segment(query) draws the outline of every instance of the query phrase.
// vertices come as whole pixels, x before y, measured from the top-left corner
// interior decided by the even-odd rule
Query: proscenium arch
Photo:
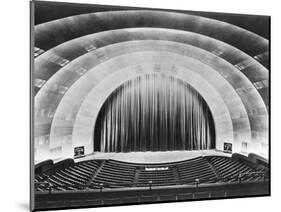
[[[229,107],[232,107],[232,112],[236,111],[240,114],[237,109],[241,103],[238,103],[232,102],[233,103],[229,103]],[[170,54],[164,58],[171,63],[171,64],[177,60],[178,55],[175,56],[177,58],[172,58]],[[127,58],[126,61],[132,61],[132,58],[140,58],[140,54],[141,55],[145,53],[141,52],[137,55],[132,55],[131,58]],[[74,98],[75,100],[80,99],[80,98],[67,92],[66,96],[70,96],[68,97],[73,99]],[[97,78],[100,79],[100,77],[96,76],[92,78],[92,77],[87,76],[83,79],[91,79],[90,81],[97,79]],[[106,65],[105,64],[101,64],[102,67],[100,67],[101,72],[105,73],[107,71],[104,71],[106,67],[105,68]],[[221,81],[225,81],[217,72],[217,76],[221,77],[217,80],[217,84]],[[107,63],[109,69],[112,70],[116,70],[116,66],[115,68],[114,65],[108,65]],[[243,129],[240,130],[247,130],[246,124],[246,126],[242,124],[243,128]],[[232,97],[228,98],[224,98],[227,100],[228,99],[232,101],[233,101],[234,98]],[[61,111],[67,112],[64,107],[61,107]],[[213,71],[205,72],[205,77],[209,77],[207,76],[208,74],[206,73],[210,73]],[[157,53],[155,54],[158,55],[160,54],[160,58],[163,58],[163,55],[161,55],[161,53]],[[75,90],[75,86],[74,84],[70,89],[71,89]],[[92,73],[98,73],[95,67],[95,71],[92,71]],[[228,93],[235,93],[235,91],[233,89],[232,91]],[[237,101],[239,102],[240,100],[239,96],[238,98],[237,96]],[[222,105],[217,105],[217,108],[220,108],[221,106]],[[244,114],[246,117],[246,113],[245,110],[242,114]],[[189,61],[186,61],[188,65],[186,66],[190,65]],[[61,117],[57,120],[62,120],[63,118]],[[229,85],[228,84],[229,88],[234,89]],[[120,58],[117,58],[115,59],[119,61]],[[84,88],[85,83],[82,83],[82,84]],[[226,118],[222,118],[222,120],[226,120]],[[102,88],[101,88],[100,92],[104,89]],[[221,90],[227,91],[229,91],[224,89]],[[166,54],[168,53],[162,52],[164,54]],[[151,58],[151,56],[148,56],[148,58]],[[208,93],[211,90],[207,90]],[[69,104],[67,105],[72,105],[73,107],[73,104]],[[169,59],[167,58],[171,58],[170,62]],[[83,123],[86,124],[85,120]],[[201,84],[202,86],[202,82],[201,80]],[[236,127],[237,128],[239,125],[236,126]],[[59,127],[58,130],[60,132]],[[80,136],[80,140],[81,142],[81,138]],[[143,62],[142,60],[141,65]],[[128,57],[130,55],[129,53]],[[80,89],[78,88],[76,88],[76,89]],[[187,57],[186,60],[188,59]],[[249,131],[249,126],[248,129]]]
[[[83,102],[78,112],[73,129],[72,145],[75,146],[83,144],[84,146],[86,143],[86,149],[93,151],[93,146],[94,140],[93,136],[95,127],[96,119],[101,108],[104,102],[113,91],[125,82],[134,79],[135,77],[156,72],[153,68],[153,63],[142,63],[141,71],[133,65],[117,71],[113,74],[111,74],[102,81],[94,88],[91,90]],[[197,90],[207,103],[211,111],[215,123],[216,135],[216,146],[219,150],[223,148],[223,142],[225,139],[231,142],[234,141],[232,121],[229,111],[225,103],[217,91],[203,78],[194,72],[190,71],[184,67],[177,66],[177,75],[172,70],[168,63],[164,65],[168,68],[162,71],[167,75],[171,75],[176,78],[187,82]],[[90,106],[91,110],[88,110]],[[250,133],[248,135],[250,138]]]
[[[95,141],[93,151],[103,152],[169,151],[186,150],[206,150],[215,148],[215,131],[213,119],[209,107],[202,97],[192,86],[170,74],[154,71],[154,73],[144,74],[133,79],[125,82],[111,93],[102,105],[97,117],[93,136]]]

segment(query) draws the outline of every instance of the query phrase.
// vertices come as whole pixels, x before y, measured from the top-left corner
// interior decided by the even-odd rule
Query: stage
[[[165,163],[181,161],[190,159],[195,158],[201,156],[214,156],[216,155],[221,156],[225,156],[229,157],[232,155],[221,151],[215,150],[195,150],[193,151],[175,151],[153,152],[140,152],[118,153],[104,153],[96,152],[79,159],[75,159],[75,162],[86,161],[84,160],[105,159],[110,159],[127,162],[138,163]]]

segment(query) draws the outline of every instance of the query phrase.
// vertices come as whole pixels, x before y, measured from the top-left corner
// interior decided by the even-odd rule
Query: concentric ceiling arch
[[[78,145],[85,145],[87,154],[93,152],[93,132],[96,118],[102,104],[110,94],[119,86],[126,81],[142,74],[159,72],[174,75],[191,85],[203,96],[209,106],[214,118],[216,133],[216,148],[222,150],[224,141],[231,142],[234,146],[234,152],[240,152],[242,143],[247,143],[249,147],[248,152],[257,152],[267,155],[267,151],[262,147],[268,144],[268,68],[261,60],[268,60],[268,41],[260,36],[231,24],[198,16],[170,12],[148,11],[123,11],[103,12],[79,15],[48,22],[35,26],[35,47],[45,52],[36,57],[34,78],[35,92],[35,145],[43,141],[49,148],[44,152],[38,147],[37,160],[47,155],[51,158],[73,156],[72,148]]]

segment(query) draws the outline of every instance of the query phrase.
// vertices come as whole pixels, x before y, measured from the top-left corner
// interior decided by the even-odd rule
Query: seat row
[[[45,191],[54,190],[58,191],[75,190],[79,190],[87,188],[93,189],[108,188],[155,186],[167,186],[179,184],[211,183],[220,182],[257,181],[264,180],[267,176],[268,169],[262,166],[254,167],[244,162],[233,160],[232,158],[219,156],[207,156],[174,163],[164,164],[155,164],[151,165],[145,164],[136,164],[110,160],[93,160],[76,163],[75,165],[62,169],[58,170],[51,174],[46,173],[35,176],[35,187],[37,191]],[[151,167],[151,169],[146,169]]]

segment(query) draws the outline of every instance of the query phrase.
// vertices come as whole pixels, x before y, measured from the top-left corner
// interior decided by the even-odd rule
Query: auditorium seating
[[[115,188],[122,187],[127,187],[131,185],[134,179],[135,173],[135,167],[128,164],[116,161],[110,160],[104,162],[102,166],[100,171],[98,172],[94,178],[91,188],[95,188],[100,187],[101,183],[105,187]]]
[[[199,157],[194,159],[185,161],[178,164],[178,167],[180,179],[183,183],[191,183],[195,182],[196,179],[198,179],[200,183],[209,183],[217,181],[217,177],[216,173],[212,170],[212,168],[208,162],[203,157]]]
[[[52,174],[45,173],[35,176],[35,187],[37,192],[51,191],[63,191],[72,190],[95,189],[111,189],[131,187],[153,187],[162,186],[185,185],[194,185],[218,183],[230,183],[251,182],[263,181],[267,176],[268,168],[261,165],[256,165],[246,161],[236,160],[230,157],[214,156],[205,156],[178,162],[157,164],[141,164],[124,162],[112,160],[92,160],[81,162],[63,169],[57,170]],[[207,198],[208,194],[199,194],[198,198]],[[224,196],[224,194],[217,194],[220,196]]]
[[[150,184],[152,184],[154,186],[162,186],[173,185],[177,184],[177,180],[176,176],[174,172],[174,168],[172,167],[164,167],[168,169],[166,170],[149,170],[143,169],[139,170],[137,182],[137,186],[147,186]]]
[[[234,160],[230,158],[217,156],[212,156],[214,157],[205,157],[209,159],[209,161],[216,171],[216,172],[224,182],[231,182],[240,180],[247,181],[256,181],[261,180],[263,179],[263,175],[266,171],[266,168],[255,168],[242,162]]]
[[[58,191],[84,189],[86,185],[97,170],[99,166],[99,162],[97,161],[88,161],[84,162],[78,163],[74,166],[70,166],[62,170],[58,170],[53,174],[47,175],[45,174],[36,176],[35,179],[36,184],[35,184],[37,192],[38,191],[49,191],[50,189]],[[46,186],[48,183],[50,186]]]

